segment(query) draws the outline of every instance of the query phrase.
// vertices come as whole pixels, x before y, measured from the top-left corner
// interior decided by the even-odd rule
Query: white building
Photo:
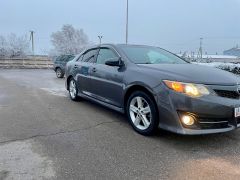
[[[202,60],[199,55],[190,54],[186,54],[186,53],[184,54],[179,54],[177,55],[191,61],[195,61],[210,62],[216,62],[233,63],[240,63],[240,58],[236,56],[226,55],[202,55]]]

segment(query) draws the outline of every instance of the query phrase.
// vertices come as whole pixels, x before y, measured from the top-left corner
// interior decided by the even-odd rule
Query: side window
[[[63,57],[64,58],[63,54],[62,56],[58,56],[56,59],[56,62],[59,62],[57,63],[62,62]]]
[[[83,56],[85,55],[80,55],[77,59],[76,61],[82,61],[83,60]]]
[[[118,57],[115,52],[114,53],[111,49],[105,48],[101,48],[103,49],[100,49],[97,59],[97,64],[105,64],[106,61],[113,58],[117,58]]]
[[[67,55],[63,55],[61,58],[60,62],[63,63],[64,63],[68,62],[69,56]]]
[[[61,60],[61,62],[66,62],[68,58],[68,56],[66,55],[64,55]]]
[[[55,62],[58,62],[60,58],[59,55],[57,58],[56,56]]]
[[[67,62],[68,62],[74,59],[75,57],[76,56],[69,55],[69,57],[68,55],[64,61]]]
[[[97,51],[97,49],[93,49],[88,51],[83,55],[83,57],[81,61],[85,62],[89,62],[93,63],[94,62]]]

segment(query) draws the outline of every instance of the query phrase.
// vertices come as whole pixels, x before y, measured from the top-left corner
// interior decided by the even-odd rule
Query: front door
[[[113,50],[109,48],[100,48],[98,55],[91,74],[92,79],[91,84],[91,89],[93,89],[92,93],[97,99],[116,106],[121,107],[121,105],[123,101],[123,73],[123,68],[116,67],[105,65],[105,62],[110,59],[117,58],[119,57],[117,53]]]

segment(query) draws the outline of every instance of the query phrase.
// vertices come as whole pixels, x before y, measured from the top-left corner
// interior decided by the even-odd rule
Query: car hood
[[[229,72],[215,68],[201,65],[187,64],[143,64],[139,65],[140,69],[150,71],[151,69],[152,74],[156,75],[163,80],[165,79],[186,82],[197,83],[209,85],[235,85],[238,83],[239,79],[237,76]]]

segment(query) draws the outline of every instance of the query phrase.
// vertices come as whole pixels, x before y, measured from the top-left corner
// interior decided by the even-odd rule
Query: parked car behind
[[[63,78],[65,73],[65,67],[67,63],[68,62],[72,60],[72,58],[73,60],[75,56],[73,55],[63,55],[59,56],[55,59],[53,67],[55,72],[56,72],[56,76],[59,78]]]
[[[127,114],[130,123],[136,131],[144,135],[152,134],[158,127],[175,133],[193,135],[225,132],[237,129],[240,125],[240,86],[239,78],[231,73],[219,69],[192,64],[169,52],[158,47],[129,45],[113,45],[111,44],[92,47],[83,52],[66,65],[66,87],[72,100],[76,100],[80,97],[94,101],[107,107]]]

